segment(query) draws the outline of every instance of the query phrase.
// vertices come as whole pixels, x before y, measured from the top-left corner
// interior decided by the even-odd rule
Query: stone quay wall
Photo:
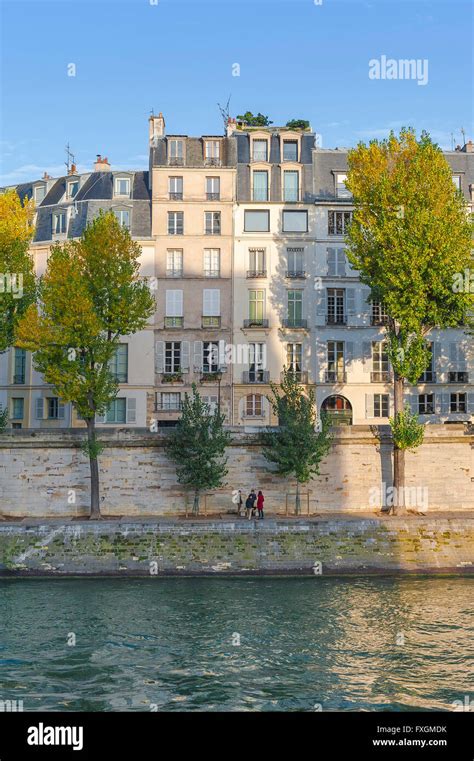
[[[64,431],[15,430],[0,434],[0,514],[10,518],[35,517],[75,518],[86,517],[89,511],[90,478],[88,461],[81,449],[85,431],[72,429]],[[177,483],[175,469],[165,453],[166,434],[154,434],[147,431],[115,429],[100,433],[106,448],[99,457],[103,516],[154,517],[182,514],[192,507],[192,496]],[[379,429],[378,436],[369,425],[336,429],[331,452],[321,465],[320,475],[302,489],[302,515],[375,510],[384,504],[383,484],[391,486],[393,467],[390,438],[386,429]],[[407,453],[406,481],[414,498],[418,494],[423,501],[414,507],[421,512],[474,510],[474,432],[471,426],[459,425],[427,425],[424,443],[415,453]],[[264,490],[267,516],[286,513],[287,502],[290,513],[294,510],[295,483],[277,476],[263,455],[258,435],[232,429],[232,443],[227,452],[228,464],[227,485],[203,497],[201,511],[210,515],[234,511],[232,491],[241,488],[244,498],[251,487]]]

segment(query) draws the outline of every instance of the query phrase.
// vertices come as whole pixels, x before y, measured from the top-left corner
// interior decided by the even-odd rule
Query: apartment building
[[[155,396],[153,416],[161,428],[174,425],[179,417],[184,395],[195,383],[212,411],[217,405],[226,418],[226,422],[231,423],[232,366],[225,361],[225,348],[232,340],[232,287],[233,207],[235,196],[236,152],[234,139],[220,135],[193,136],[166,134],[164,117],[160,114],[149,119],[150,171],[152,194],[152,233],[155,243],[155,271],[158,283],[155,331]]]
[[[154,247],[151,235],[150,197],[148,172],[114,171],[105,157],[97,156],[93,172],[78,174],[73,164],[66,176],[54,179],[46,175],[40,180],[16,186],[20,198],[33,198],[36,205],[35,234],[31,247],[36,272],[39,276],[45,271],[50,247],[55,243],[80,237],[87,224],[97,215],[100,209],[113,211],[123,225],[129,228],[133,237],[142,247],[140,274],[144,276],[154,276]],[[78,419],[72,405],[63,403],[33,366],[31,353],[15,347],[0,355],[0,406],[8,409],[11,428],[60,428],[85,426],[84,422]],[[97,419],[99,427],[122,425],[141,427],[148,425],[147,401],[153,399],[154,381],[154,326],[152,318],[148,327],[131,337],[123,337],[111,367],[119,383],[118,397],[106,414]]]

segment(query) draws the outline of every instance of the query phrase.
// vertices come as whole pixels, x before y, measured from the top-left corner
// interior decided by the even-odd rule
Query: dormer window
[[[205,141],[205,159],[220,159],[220,142],[216,140],[212,140],[210,141]]]
[[[461,180],[461,175],[457,174],[453,174],[452,177],[453,182],[457,190],[461,190],[462,189]]]
[[[34,200],[36,204],[40,204],[45,197],[46,193],[46,184],[35,186],[33,196],[34,194]]]
[[[69,181],[67,184],[67,197],[70,199],[76,198],[75,197],[79,189],[79,180],[75,180],[73,181]]]
[[[283,140],[283,161],[287,162],[298,162],[298,141],[288,140]]]
[[[169,163],[172,165],[183,165],[184,161],[184,145],[183,140],[179,139],[169,139],[168,144],[168,151]]]
[[[52,218],[52,231],[53,235],[62,235],[66,233],[67,227],[67,213],[65,210],[53,213]]]
[[[124,228],[130,229],[130,211],[127,209],[114,209],[114,213],[118,220],[121,226],[126,227]]]
[[[258,162],[267,162],[268,158],[268,141],[264,139],[255,139],[252,143],[252,160]]]
[[[335,187],[336,197],[341,198],[351,198],[352,194],[351,193],[346,186],[347,173],[343,173],[335,172]]]
[[[130,178],[115,178],[115,196],[130,197]]]

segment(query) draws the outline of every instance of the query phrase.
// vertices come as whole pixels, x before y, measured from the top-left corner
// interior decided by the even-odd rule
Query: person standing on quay
[[[259,519],[263,519],[264,517],[263,507],[264,505],[264,497],[263,493],[260,489],[258,492],[257,500],[257,504],[258,514]]]

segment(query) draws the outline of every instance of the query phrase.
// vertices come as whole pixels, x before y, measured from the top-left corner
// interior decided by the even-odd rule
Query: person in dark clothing
[[[245,508],[246,506],[247,516],[249,521],[254,514],[255,508],[255,504],[257,497],[253,488],[247,498]]]
[[[258,492],[257,501],[257,505],[258,515],[259,519],[264,519],[264,513],[263,509],[264,503],[264,496],[262,491],[261,490]]]

